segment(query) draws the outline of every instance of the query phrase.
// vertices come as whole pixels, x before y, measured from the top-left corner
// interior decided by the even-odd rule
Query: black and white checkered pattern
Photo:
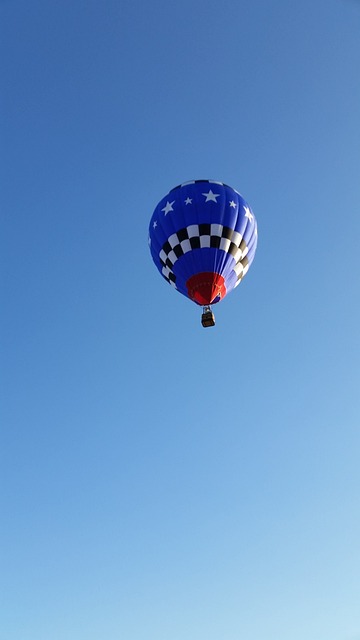
[[[206,224],[191,225],[180,230],[170,236],[163,246],[159,254],[160,261],[163,266],[162,271],[163,276],[176,288],[176,277],[173,272],[173,267],[176,261],[184,254],[194,249],[205,248],[213,248],[220,249],[232,255],[236,263],[234,269],[237,276],[237,281],[236,286],[244,276],[248,268],[248,261],[246,257],[248,248],[241,234],[228,227],[218,224]]]

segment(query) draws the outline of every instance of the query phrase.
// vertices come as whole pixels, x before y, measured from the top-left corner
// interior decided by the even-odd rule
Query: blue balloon
[[[253,260],[257,244],[257,223],[250,206],[236,190],[220,182],[209,180],[194,180],[180,185],[171,190],[156,206],[149,225],[149,246],[154,263],[163,277],[178,291],[199,305],[206,306],[220,302],[226,295],[238,285],[247,272]]]

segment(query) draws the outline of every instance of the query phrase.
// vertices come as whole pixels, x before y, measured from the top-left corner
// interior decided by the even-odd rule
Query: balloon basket
[[[201,322],[203,327],[208,327],[215,326],[215,317],[212,311],[210,306],[205,306],[203,309],[202,317],[201,318]]]

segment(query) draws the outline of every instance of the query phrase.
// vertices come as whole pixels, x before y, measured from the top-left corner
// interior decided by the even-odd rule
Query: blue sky
[[[1,39],[1,268],[2,272],[1,439],[1,640],[279,640],[360,640],[359,301],[360,3],[353,0],[273,0],[149,2],[84,0],[0,1]],[[148,222],[158,201],[175,185],[194,178],[212,178],[234,186],[250,203],[258,220],[259,242],[255,261],[241,286],[216,307],[216,328],[202,330],[199,309],[164,283],[152,262],[147,247]]]

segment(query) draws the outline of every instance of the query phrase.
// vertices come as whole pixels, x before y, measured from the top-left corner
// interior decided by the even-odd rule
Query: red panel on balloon
[[[186,283],[189,297],[198,304],[203,306],[212,304],[221,300],[226,294],[225,280],[220,274],[212,272],[204,272],[195,275],[189,278]]]

